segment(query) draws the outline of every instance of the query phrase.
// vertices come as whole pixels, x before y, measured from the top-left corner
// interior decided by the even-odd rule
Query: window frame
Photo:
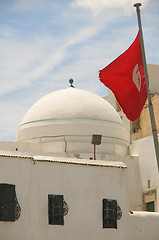
[[[64,225],[64,197],[65,196],[61,195],[48,194],[48,219],[49,225]]]
[[[10,221],[12,222],[18,220],[20,216],[21,209],[16,197],[15,185],[6,183],[0,183],[0,221]]]
[[[103,211],[103,228],[113,228],[117,229],[117,201],[112,199],[103,199],[102,203]]]

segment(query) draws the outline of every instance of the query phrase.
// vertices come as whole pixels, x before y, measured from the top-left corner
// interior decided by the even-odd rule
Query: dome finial
[[[72,77],[70,80],[69,78],[70,87],[74,87],[73,88],[75,87],[72,85],[74,81],[73,81]]]

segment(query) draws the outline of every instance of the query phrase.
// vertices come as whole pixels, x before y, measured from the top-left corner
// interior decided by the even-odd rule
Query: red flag
[[[144,106],[147,96],[144,68],[143,64],[141,48],[140,38],[139,31],[135,40],[132,44],[125,52],[103,69],[99,71],[99,78],[102,83],[110,89],[111,89],[124,112],[129,120],[134,121],[139,117],[142,110]]]

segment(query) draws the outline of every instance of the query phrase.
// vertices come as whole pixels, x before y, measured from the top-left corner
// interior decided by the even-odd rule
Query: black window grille
[[[108,199],[103,199],[103,228],[113,228],[117,229],[117,202],[116,200]]]
[[[64,225],[64,215],[66,215],[64,205],[64,200],[63,195],[53,195],[49,194],[48,197],[48,210],[49,224],[54,225]]]
[[[0,221],[17,221],[20,216],[21,209],[16,197],[15,186],[16,185],[8,184],[0,184]]]

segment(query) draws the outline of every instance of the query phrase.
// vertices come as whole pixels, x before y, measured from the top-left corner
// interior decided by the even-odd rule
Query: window
[[[147,204],[147,211],[151,212],[155,212],[155,202],[153,201],[151,202],[147,202],[146,206]]]
[[[64,200],[64,199],[63,195],[53,195],[49,194],[48,197],[48,212],[49,220],[49,224],[54,225],[64,225],[64,216],[67,215],[68,211],[68,206],[67,204]]]
[[[103,199],[103,228],[113,228],[117,229],[117,202],[116,200],[108,199]]]
[[[153,212],[157,211],[157,193],[156,189],[152,189],[145,191],[143,194],[143,210],[146,211]]]
[[[0,184],[0,221],[17,221],[20,216],[21,209],[16,197],[15,186],[16,185],[6,184]]]

